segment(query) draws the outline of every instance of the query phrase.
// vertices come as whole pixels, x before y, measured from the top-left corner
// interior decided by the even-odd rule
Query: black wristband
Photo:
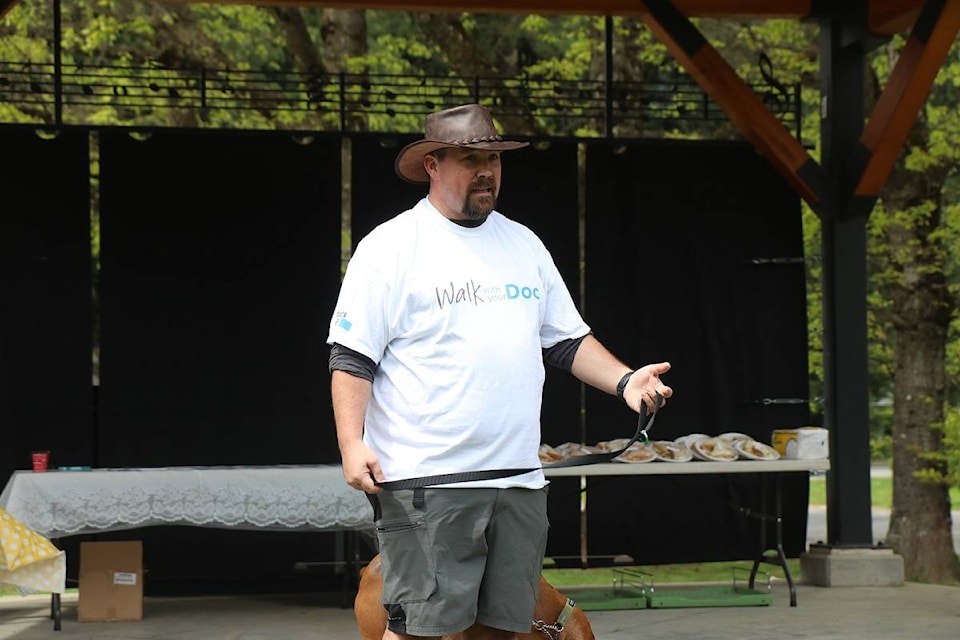
[[[630,371],[623,376],[618,383],[616,388],[616,392],[617,396],[620,400],[625,401],[624,396],[624,391],[630,379],[635,372],[636,371]]]

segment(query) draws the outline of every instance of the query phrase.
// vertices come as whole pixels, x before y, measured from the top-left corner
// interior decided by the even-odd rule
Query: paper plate
[[[571,442],[565,442],[553,448],[565,458],[567,458],[581,455],[585,455],[591,452],[589,449],[579,443]]]
[[[613,460],[626,463],[646,463],[655,460],[655,454],[652,447],[638,444],[634,444],[629,449]]]
[[[539,458],[542,463],[556,462],[560,460],[564,459],[564,455],[548,444],[544,443],[540,445],[538,452]]]
[[[716,437],[727,441],[733,443],[744,440],[753,440],[754,438],[746,434],[741,433],[737,432],[726,432]]]
[[[700,433],[692,433],[687,435],[678,437],[674,441],[675,443],[683,445],[692,450],[693,443],[700,440],[708,439],[710,436]]]
[[[690,449],[683,445],[672,441],[656,441],[650,444],[654,451],[656,460],[667,462],[687,462],[693,459],[693,455]]]
[[[720,462],[731,462],[736,461],[739,457],[739,453],[731,444],[719,438],[714,437],[695,442],[691,448],[693,455],[702,460]]]
[[[733,444],[740,457],[751,460],[778,460],[780,457],[779,451],[768,445],[754,440],[748,441],[739,441]]]
[[[621,438],[607,441],[601,441],[596,444],[597,450],[601,452],[610,452],[622,449],[630,442],[630,438]]]

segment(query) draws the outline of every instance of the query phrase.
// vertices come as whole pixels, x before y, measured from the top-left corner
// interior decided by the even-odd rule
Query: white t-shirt
[[[411,209],[381,224],[360,242],[348,265],[327,340],[348,347],[378,362],[364,426],[364,440],[378,456],[387,480],[490,469],[537,468],[535,472],[507,478],[457,484],[461,487],[479,486],[540,488],[546,484],[539,462],[540,415],[544,370],[541,349],[589,333],[547,249],[530,229],[494,211],[480,227],[468,228],[449,221],[425,197]]]

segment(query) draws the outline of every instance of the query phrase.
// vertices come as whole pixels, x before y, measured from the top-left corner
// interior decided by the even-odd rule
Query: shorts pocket
[[[384,583],[382,593],[382,603],[387,604],[396,604],[424,602],[437,591],[436,570],[427,526],[421,515],[412,518],[386,519],[377,522],[377,533],[383,568]]]

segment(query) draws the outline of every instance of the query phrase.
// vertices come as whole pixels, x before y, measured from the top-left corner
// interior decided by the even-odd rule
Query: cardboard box
[[[110,541],[106,542],[81,542],[80,551],[78,618],[79,622],[136,621],[142,620],[143,590],[142,541]]]
[[[829,457],[828,432],[825,428],[809,426],[790,429],[775,429],[772,434],[772,445],[784,459],[825,459]]]

